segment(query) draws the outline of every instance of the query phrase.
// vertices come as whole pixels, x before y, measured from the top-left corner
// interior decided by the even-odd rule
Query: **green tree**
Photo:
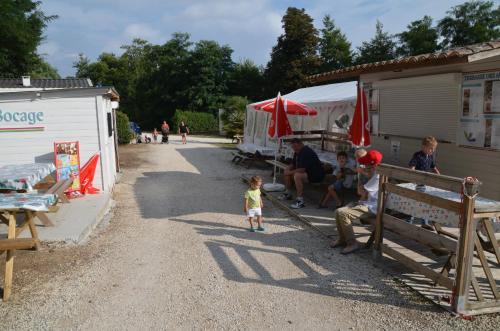
[[[266,83],[266,89],[265,94],[270,97],[274,96],[280,91],[284,94],[306,85],[308,76],[318,71],[320,60],[317,54],[318,36],[318,32],[314,26],[312,17],[307,14],[304,9],[289,7],[282,19],[282,26],[285,32],[278,37],[277,43],[273,48],[271,54],[271,58],[267,65],[264,75]]]
[[[0,76],[9,77],[7,76],[16,77],[27,74],[36,69],[36,65],[41,63],[40,57],[37,53],[37,48],[43,39],[43,32],[49,22],[58,16],[47,16],[39,9],[41,1],[23,0],[0,0]]]
[[[260,101],[263,97],[263,86],[264,84],[263,69],[258,67],[255,63],[248,59],[235,64],[233,69],[230,75],[230,79],[228,85],[228,95],[237,95],[244,96],[253,101]]]
[[[52,66],[42,58],[39,58],[35,64],[34,63],[34,67],[32,70],[29,74],[32,78],[39,79],[57,79],[61,78],[59,74],[58,73],[57,69]]]
[[[250,102],[247,98],[239,96],[231,96],[227,98],[225,103],[223,107],[224,111],[221,116],[221,119],[223,123],[223,128],[225,132],[228,137],[233,137],[236,135],[243,135],[245,117],[246,113],[246,105]]]
[[[335,24],[335,23],[328,14],[323,19],[323,29],[321,29],[321,37],[319,43],[319,49],[322,62],[321,71],[328,71],[343,68],[351,65],[353,61],[353,53],[351,49],[351,44],[347,39],[347,38]]]
[[[190,81],[190,87],[188,91],[189,103],[189,109],[196,111],[202,111],[215,113],[221,106],[228,88],[227,84],[234,64],[231,58],[233,50],[227,45],[221,46],[215,41],[202,40],[196,43],[194,50],[191,52],[189,69]]]
[[[438,28],[443,39],[440,45],[444,48],[460,46],[464,46],[470,44],[484,42],[500,38],[500,5],[496,6],[493,1],[470,1],[452,8],[447,13],[448,15],[439,21]]]
[[[176,109],[188,109],[189,103],[189,97],[187,92],[191,84],[191,78],[189,69],[192,43],[188,34],[180,33],[175,33],[169,41],[162,45],[154,45],[144,54],[144,72],[138,77],[135,86],[137,108],[133,118],[137,121],[145,128],[152,128],[159,125],[160,121],[165,120],[170,120],[173,116]]]
[[[438,42],[438,32],[436,28],[432,26],[433,21],[430,16],[424,16],[421,20],[417,20],[412,22],[407,26],[407,30],[397,35],[400,45],[397,50],[398,55],[403,56],[408,56],[434,52],[439,49]]]
[[[369,63],[388,60],[394,59],[396,56],[396,44],[393,39],[393,37],[386,32],[383,31],[383,24],[379,21],[377,21],[376,26],[376,32],[374,37],[368,42],[363,42],[362,46],[358,47],[358,56],[356,60],[357,63]]]

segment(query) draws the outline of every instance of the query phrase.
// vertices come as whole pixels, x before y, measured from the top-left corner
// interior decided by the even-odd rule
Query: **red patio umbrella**
[[[280,98],[283,102],[284,109],[286,114],[290,115],[311,116],[317,115],[317,111],[313,108],[303,104],[284,98],[279,94],[277,98]],[[256,110],[260,110],[268,112],[274,112],[276,105],[276,99],[272,99],[252,105]]]
[[[355,110],[353,117],[352,123],[349,130],[349,138],[353,145],[357,147],[366,147],[370,146],[370,131],[368,113],[366,95],[358,83],[357,92],[357,100]]]
[[[268,130],[268,136],[272,138],[278,138],[289,135],[293,134],[289,121],[285,112],[285,108],[283,99],[279,93],[273,104],[273,108],[271,120]],[[267,108],[271,108],[270,106]]]
[[[300,103],[282,98],[281,94],[279,92],[276,98],[277,99],[265,101],[252,106],[257,110],[259,110],[272,113],[271,121],[268,130],[268,136],[272,138],[279,138],[293,134],[293,131],[288,120],[287,114],[293,115],[310,116],[317,115],[317,111],[310,107]],[[273,182],[272,184],[265,184],[265,189],[269,191],[283,190],[284,186],[280,184],[276,184],[276,165],[275,163]],[[275,154],[275,161],[277,158],[277,151]]]

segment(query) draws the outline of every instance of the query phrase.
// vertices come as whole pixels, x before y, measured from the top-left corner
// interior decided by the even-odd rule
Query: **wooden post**
[[[13,272],[14,262],[14,254],[15,250],[7,250],[6,258],[5,271],[5,275],[3,295],[3,301],[7,301],[11,293],[12,287]],[[7,239],[16,239],[16,225],[15,212],[10,212],[9,217],[8,234]]]
[[[383,231],[383,216],[385,208],[385,185],[388,181],[388,177],[384,175],[380,175],[379,182],[378,200],[377,209],[375,228],[374,245],[373,256],[375,259],[379,259],[382,257],[382,253]]]
[[[460,236],[458,242],[458,248],[454,295],[452,306],[453,310],[457,313],[465,315],[469,297],[469,288],[471,283],[472,269],[472,264],[474,249],[474,243],[476,227],[476,222],[474,219],[474,206],[475,200],[474,196],[478,193],[480,183],[478,182],[469,181],[465,183],[464,191],[462,223],[460,230]]]
[[[325,134],[323,131],[321,134],[321,150],[324,151],[325,149]]]
[[[34,218],[36,214],[35,213],[30,211],[26,211],[25,214],[26,220],[28,223],[28,224],[32,238],[35,240],[35,249],[38,250],[40,249],[40,244],[37,231],[36,226],[34,223]]]

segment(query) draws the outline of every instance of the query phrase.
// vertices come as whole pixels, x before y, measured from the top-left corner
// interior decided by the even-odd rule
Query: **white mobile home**
[[[384,155],[384,162],[406,167],[413,153],[419,149],[422,137],[429,135],[435,136],[440,142],[437,152],[438,166],[443,174],[459,177],[474,176],[480,179],[483,183],[481,195],[500,201],[500,42],[489,42],[431,54],[426,54],[388,61],[359,65],[309,77],[312,83],[317,84],[343,79],[358,79],[363,83],[369,99],[372,137],[372,147],[380,150]]]
[[[114,186],[118,169],[114,110],[112,106],[112,101],[118,101],[119,96],[113,88],[106,87],[90,88],[49,89],[43,90],[35,88],[15,92],[9,91],[0,92],[0,165],[13,164],[21,164],[41,162],[54,162],[54,142],[78,141],[80,145],[80,160],[82,167],[93,154],[100,153],[100,159],[94,180],[94,186],[104,191],[110,191]]]

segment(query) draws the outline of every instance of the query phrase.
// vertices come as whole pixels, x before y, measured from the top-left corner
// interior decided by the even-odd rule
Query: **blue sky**
[[[259,64],[265,65],[269,59],[270,51],[281,31],[281,18],[289,6],[305,8],[307,13],[313,17],[317,28],[321,28],[321,19],[326,14],[330,14],[355,47],[373,36],[377,18],[384,24],[384,29],[391,33],[401,32],[409,22],[420,18],[427,14],[436,19],[442,18],[447,10],[453,6],[464,2],[464,0],[315,0],[308,1],[254,0],[110,0],[42,0],[42,8],[47,15],[57,14],[60,18],[50,23],[45,32],[46,38],[39,50],[50,64],[56,67],[62,76],[75,75],[71,64],[77,59],[78,53],[83,53],[93,60],[103,51],[121,54],[120,45],[130,43],[133,38],[139,37],[154,43],[163,43],[168,40],[173,32],[188,32],[193,40],[209,39],[230,45],[234,51],[233,60],[248,58]]]

